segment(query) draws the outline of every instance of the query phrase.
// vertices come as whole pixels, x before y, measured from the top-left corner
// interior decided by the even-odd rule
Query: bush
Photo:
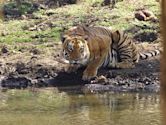
[[[5,16],[6,15],[8,15],[14,17],[18,17],[24,14],[31,13],[32,13],[38,9],[33,5],[35,4],[28,2],[20,2],[22,3],[18,6],[16,2],[11,2],[6,4],[5,4],[3,8]]]
[[[46,5],[51,6],[59,6],[57,7],[69,4],[76,4],[78,0],[47,0],[45,3]]]

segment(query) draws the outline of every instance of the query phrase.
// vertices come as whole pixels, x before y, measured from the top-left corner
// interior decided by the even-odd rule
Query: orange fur
[[[89,80],[97,75],[97,72],[100,67],[105,67],[124,68],[133,68],[138,61],[141,56],[144,59],[148,58],[148,56],[152,56],[159,52],[158,51],[152,54],[140,54],[138,51],[137,47],[133,41],[128,35],[121,31],[116,30],[118,31],[112,32],[113,31],[108,28],[102,27],[92,27],[78,26],[70,29],[65,32],[62,37],[63,47],[63,52],[64,56],[71,64],[71,68],[69,68],[73,70],[76,69],[80,66],[82,65],[87,66],[83,74],[82,80]],[[83,51],[80,49],[84,47]],[[78,64],[76,66],[72,64]]]
[[[88,80],[96,76],[97,75],[97,71],[100,66],[101,65],[102,65],[104,59],[109,49],[111,43],[109,42],[111,41],[109,37],[101,36],[103,37],[95,37],[95,40],[94,38],[90,38],[87,42],[88,42],[88,46],[91,54],[90,57],[89,61],[90,59],[90,61],[87,66],[87,67],[84,72],[83,75],[83,80]]]
[[[69,39],[80,36],[84,40],[81,40],[86,42],[83,44],[87,44],[87,45],[89,49],[89,58],[87,64],[87,66],[84,72],[83,71],[83,75],[82,79],[85,80],[89,80],[97,75],[97,72],[99,68],[102,64],[104,59],[110,48],[111,40],[112,39],[104,34],[103,33],[103,28],[97,27],[99,28],[90,28],[83,26],[76,26],[78,27],[74,27],[68,30],[64,33],[63,37],[67,38],[66,41]],[[71,53],[71,58],[74,57],[76,57],[78,51],[75,50],[75,52],[74,50],[72,55]],[[78,48],[77,46],[76,49]],[[64,46],[63,48],[65,48]]]
[[[78,45],[81,40],[83,44],[89,48],[87,53],[89,53],[89,58],[87,60],[88,62],[84,65],[88,65],[87,66],[83,74],[82,80],[89,80],[97,75],[97,71],[100,66],[101,65],[102,65],[104,59],[110,47],[111,41],[109,37],[103,36],[92,38],[87,39],[89,40],[82,39],[79,37],[70,37],[68,36],[64,42],[63,47],[66,51],[67,49],[67,45],[71,43],[72,41],[74,44],[74,48],[72,52],[70,52],[70,57],[68,58],[69,62],[71,60],[82,60],[78,58],[81,56],[79,54],[80,46]],[[72,67],[73,67],[72,63],[71,66]]]

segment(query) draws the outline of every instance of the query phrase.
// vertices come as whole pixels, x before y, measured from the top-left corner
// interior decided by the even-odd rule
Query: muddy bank
[[[151,92],[159,92],[160,88],[159,83],[159,57],[152,58],[148,60],[143,60],[138,63],[135,68],[131,69],[100,69],[98,74],[98,78],[95,79],[89,82],[81,80],[83,69],[79,69],[77,72],[69,73],[65,72],[68,65],[64,64],[59,61],[57,56],[60,52],[61,46],[59,43],[54,45],[48,45],[47,52],[50,50],[49,54],[43,53],[46,51],[32,47],[25,51],[15,52],[11,52],[6,48],[4,52],[4,47],[1,51],[0,58],[0,84],[2,88],[16,88],[39,87],[60,87],[58,88],[73,86],[80,86],[77,88],[87,91],[99,92],[100,91],[129,91],[136,92],[134,91]]]

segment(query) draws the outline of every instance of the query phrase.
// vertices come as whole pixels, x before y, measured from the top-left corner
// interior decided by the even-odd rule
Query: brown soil
[[[160,88],[159,83],[159,72],[160,72],[159,68],[160,64],[159,61],[159,57],[152,58],[148,60],[143,60],[138,63],[135,68],[131,69],[100,69],[98,73],[98,77],[90,82],[84,81],[81,80],[83,69],[79,69],[77,72],[69,73],[65,72],[65,69],[69,66],[58,61],[59,56],[55,56],[60,52],[61,44],[57,44],[48,46],[52,48],[51,54],[42,53],[37,49],[33,47],[24,51],[16,52],[12,52],[5,47],[5,54],[4,52],[4,48],[1,52],[0,59],[0,83],[2,88],[16,88],[39,87],[61,87],[78,86],[82,89],[86,91],[100,92],[103,91],[127,91],[133,92],[137,91],[148,92],[159,92]]]

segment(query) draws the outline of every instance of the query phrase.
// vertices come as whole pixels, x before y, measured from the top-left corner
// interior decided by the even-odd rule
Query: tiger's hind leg
[[[118,61],[115,66],[117,67],[115,68],[133,68],[135,67],[135,63],[138,62],[139,58],[139,56],[136,48],[134,44],[130,41],[128,42],[131,44],[126,44],[129,46],[126,46],[126,45],[120,48],[119,51],[118,56],[119,54],[118,58],[119,57]]]
[[[118,68],[123,68],[121,69],[128,68],[134,68],[135,66],[135,64],[133,62],[129,61],[124,61],[116,63],[115,67]]]

